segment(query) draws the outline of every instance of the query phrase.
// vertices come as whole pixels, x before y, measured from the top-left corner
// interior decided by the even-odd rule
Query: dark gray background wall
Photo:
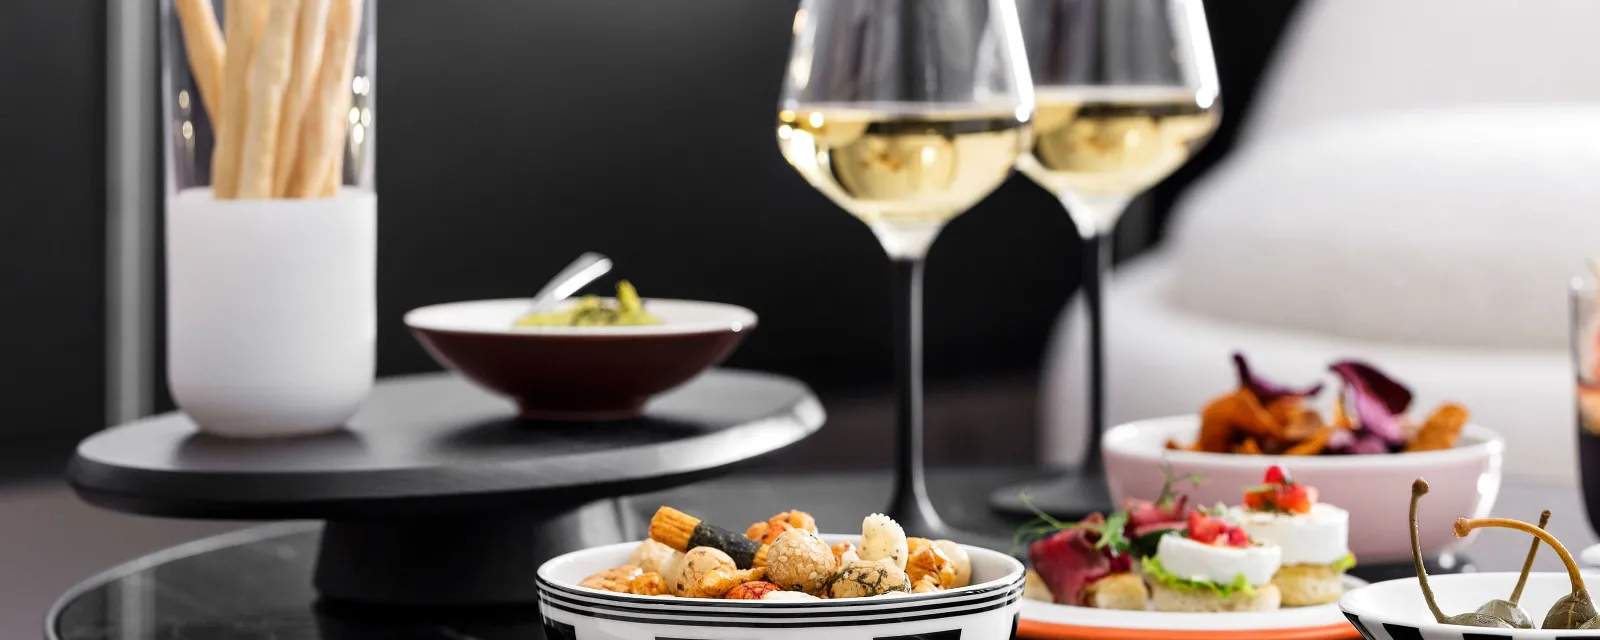
[[[460,10],[440,15],[429,2],[385,2],[380,19],[379,185],[383,204],[381,306],[392,321],[408,308],[436,301],[526,294],[583,248],[606,252],[646,295],[722,300],[747,306],[762,314],[762,325],[732,364],[790,371],[830,388],[878,382],[889,372],[886,258],[867,229],[812,190],[780,157],[773,133],[778,89],[787,56],[795,3],[737,0],[456,3]],[[1053,312],[1072,283],[1073,236],[1068,221],[1045,193],[1020,180],[951,226],[930,256],[930,366],[935,373],[1030,365]],[[393,321],[383,324],[383,370],[421,370],[432,365]]]
[[[102,425],[104,410],[104,156],[104,0],[10,0],[0,4],[0,451],[12,447],[17,439],[86,432]]]
[[[885,258],[866,229],[810,189],[779,157],[773,138],[774,107],[796,1],[706,0],[375,0],[379,3],[378,170],[380,195],[380,373],[393,374],[436,369],[399,324],[404,310],[432,302],[526,294],[582,249],[608,252],[646,295],[720,300],[749,306],[762,315],[762,325],[729,364],[799,375],[823,391],[825,400],[887,392],[891,367]],[[0,176],[6,205],[0,212],[0,392],[0,451],[19,438],[64,441],[103,426],[105,0],[10,0],[0,5]],[[928,368],[935,383],[1033,376],[1054,316],[1078,281],[1078,244],[1067,217],[1047,194],[1019,177],[949,227],[932,252],[928,275]],[[1208,3],[1227,105],[1223,130],[1197,161],[1151,195],[1120,239],[1126,255],[1156,240],[1171,196],[1225,151],[1293,3],[1276,0],[1221,0]],[[1001,425],[1025,456],[1032,424]]]

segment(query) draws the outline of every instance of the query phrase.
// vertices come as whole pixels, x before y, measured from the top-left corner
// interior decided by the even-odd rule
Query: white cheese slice
[[[1333,564],[1348,554],[1349,512],[1330,504],[1318,503],[1306,514],[1290,514],[1250,511],[1239,508],[1233,509],[1232,518],[1241,525],[1252,538],[1258,541],[1275,544],[1282,549],[1282,565],[1308,564],[1313,565]]]
[[[1161,565],[1168,573],[1191,580],[1212,582],[1225,585],[1233,583],[1238,575],[1243,574],[1252,587],[1267,584],[1279,568],[1281,553],[1279,547],[1269,544],[1260,544],[1242,548],[1204,544],[1179,535],[1167,535],[1160,539],[1156,555]]]

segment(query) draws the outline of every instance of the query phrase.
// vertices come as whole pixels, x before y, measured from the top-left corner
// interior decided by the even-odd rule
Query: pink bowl
[[[1103,444],[1108,481],[1113,499],[1120,505],[1127,498],[1155,499],[1161,489],[1165,463],[1177,474],[1202,473],[1207,479],[1198,487],[1183,485],[1194,505],[1241,504],[1243,487],[1260,483],[1267,466],[1282,465],[1299,481],[1317,487],[1321,501],[1344,508],[1351,513],[1350,547],[1360,563],[1401,561],[1410,559],[1408,520],[1410,485],[1418,476],[1427,480],[1432,490],[1419,504],[1420,539],[1424,554],[1430,557],[1462,547],[1467,541],[1453,537],[1450,526],[1457,517],[1487,517],[1500,489],[1503,439],[1491,430],[1469,423],[1454,449],[1442,451],[1379,455],[1327,456],[1273,456],[1202,453],[1165,449],[1168,439],[1191,443],[1198,433],[1199,417],[1187,415],[1124,423],[1107,432]]]

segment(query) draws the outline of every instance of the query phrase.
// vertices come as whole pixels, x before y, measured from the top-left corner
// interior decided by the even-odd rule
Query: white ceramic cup
[[[376,194],[348,188],[333,198],[216,201],[208,188],[192,188],[168,198],[166,228],[169,387],[177,404],[204,432],[233,437],[271,437],[307,434],[337,429],[353,416],[370,390],[374,378],[376,223]]]

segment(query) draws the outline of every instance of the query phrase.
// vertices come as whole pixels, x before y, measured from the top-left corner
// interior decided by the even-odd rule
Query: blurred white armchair
[[[1343,356],[1371,360],[1413,387],[1423,408],[1447,399],[1465,402],[1479,422],[1509,437],[1507,473],[1570,481],[1576,470],[1565,286],[1589,255],[1600,255],[1600,55],[1600,3],[1589,0],[1311,0],[1292,25],[1233,152],[1178,202],[1166,246],[1119,269],[1107,294],[1108,411],[1111,422],[1192,411],[1233,383],[1228,353],[1243,349],[1263,374],[1294,384],[1327,377],[1325,364]],[[1081,453],[1085,418],[1081,299],[1059,321],[1046,362],[1043,447],[1052,462],[1073,463]]]

